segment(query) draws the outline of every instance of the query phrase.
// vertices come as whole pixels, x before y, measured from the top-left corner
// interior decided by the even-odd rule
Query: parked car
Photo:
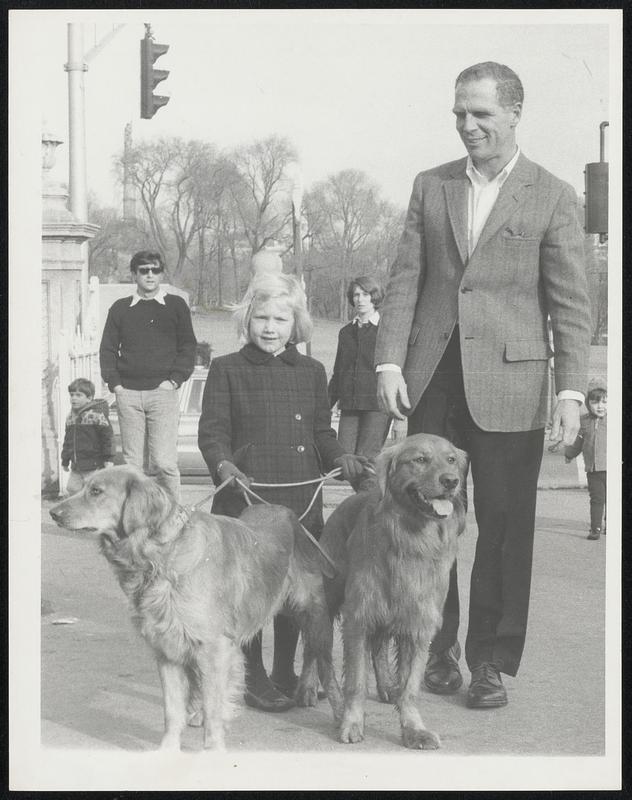
[[[209,478],[208,469],[198,448],[197,440],[199,419],[201,414],[203,393],[208,373],[208,367],[196,366],[191,376],[180,388],[180,415],[177,446],[178,452],[178,465],[182,476],[204,477]],[[114,441],[116,453],[115,463],[123,463],[119,423],[115,397],[112,394],[109,414],[114,434]]]

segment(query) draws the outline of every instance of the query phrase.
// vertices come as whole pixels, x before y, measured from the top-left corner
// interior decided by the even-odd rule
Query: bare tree
[[[263,140],[256,141],[245,147],[238,148],[232,155],[240,179],[232,186],[233,197],[241,222],[244,236],[248,242],[252,254],[258,252],[268,241],[281,238],[291,219],[290,188],[287,173],[288,165],[296,160],[296,151],[287,139],[275,135]]]
[[[165,212],[165,204],[169,194],[177,157],[182,147],[182,140],[173,137],[160,139],[155,142],[143,142],[131,147],[115,159],[115,164],[121,184],[125,173],[136,188],[149,226],[151,237],[157,248],[166,256],[170,251],[168,222],[169,214]]]
[[[347,311],[346,286],[357,255],[372,236],[376,233],[383,209],[378,188],[364,172],[349,169],[340,172],[315,185],[305,198],[306,211],[314,246],[335,262],[338,270],[338,317],[341,322],[346,321]]]

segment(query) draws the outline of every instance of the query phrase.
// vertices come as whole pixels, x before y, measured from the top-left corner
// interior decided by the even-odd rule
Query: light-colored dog
[[[187,707],[203,710],[205,748],[224,749],[225,730],[243,674],[241,645],[253,637],[277,611],[291,610],[301,628],[308,667],[301,677],[303,685],[314,678],[314,663],[337,719],[341,715],[342,699],[331,662],[332,632],[324,594],[322,572],[333,574],[325,559],[307,540],[294,513],[278,505],[255,505],[246,509],[239,520],[196,511],[189,516],[157,482],[128,465],[97,471],[80,492],[55,506],[49,513],[58,524],[69,529],[90,529],[100,533],[101,550],[114,569],[122,589],[129,598],[136,626],[155,654],[163,688],[165,724],[162,748],[179,748],[187,717]],[[315,705],[316,697],[303,693],[303,705]]]

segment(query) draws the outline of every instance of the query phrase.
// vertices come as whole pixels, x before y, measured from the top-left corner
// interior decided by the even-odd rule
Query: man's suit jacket
[[[584,237],[578,218],[578,203],[574,189],[522,155],[503,185],[472,255],[468,259],[467,228],[469,178],[466,174],[466,158],[420,173],[415,180],[403,233],[388,284],[377,338],[375,363],[394,363],[402,367],[413,409],[426,389],[458,321],[466,398],[471,415],[480,428],[491,431],[521,431],[545,427],[549,414],[549,359],[552,354],[546,321],[550,315],[554,344],[555,390],[572,389],[582,393],[586,384],[590,341],[590,309],[585,276]]]

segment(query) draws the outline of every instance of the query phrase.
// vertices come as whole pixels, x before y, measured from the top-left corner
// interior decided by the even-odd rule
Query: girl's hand
[[[220,462],[217,470],[217,474],[221,482],[224,482],[229,477],[233,476],[247,486],[249,486],[252,481],[252,479],[248,477],[235,466],[231,461],[225,460]],[[230,485],[237,489],[240,489],[239,485],[233,480]]]
[[[334,465],[341,468],[342,472],[342,478],[350,483],[361,476],[369,465],[369,461],[366,457],[352,454],[344,454],[333,461]]]

